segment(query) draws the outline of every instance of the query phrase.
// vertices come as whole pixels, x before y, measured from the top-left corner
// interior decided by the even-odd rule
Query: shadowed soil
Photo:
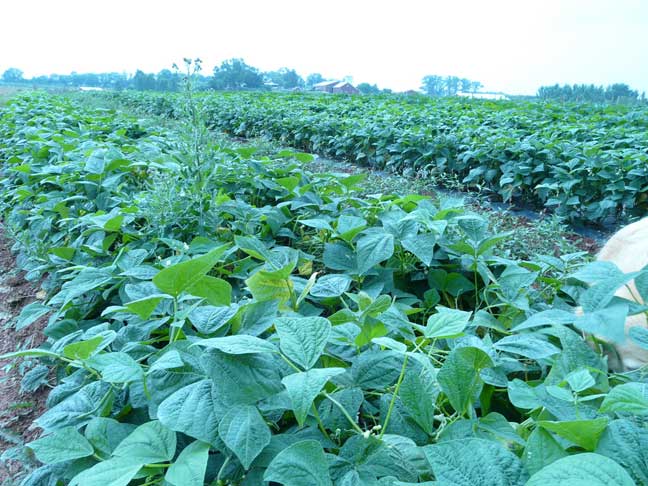
[[[24,273],[17,270],[15,259],[10,250],[12,242],[6,238],[0,225],[0,355],[22,349],[37,347],[46,339],[42,332],[47,322],[47,316],[41,318],[26,328],[16,331],[13,326],[14,319],[18,316],[24,306],[42,297],[35,283],[27,282],[24,278]],[[32,422],[44,412],[46,399],[50,389],[43,385],[33,393],[21,393],[21,381],[23,376],[30,368],[20,361],[0,360],[0,457],[8,450],[37,438],[41,429],[31,429]],[[0,486],[18,484],[15,480],[25,471],[26,465],[18,460],[0,461]]]

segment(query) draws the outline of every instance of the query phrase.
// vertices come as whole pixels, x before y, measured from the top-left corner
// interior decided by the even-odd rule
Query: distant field
[[[22,89],[20,88],[19,88],[11,86],[6,86],[0,85],[0,105],[1,105],[5,104],[8,99],[9,99]]]
[[[436,178],[441,182],[449,176],[458,177],[466,189],[475,189],[496,194],[502,199],[545,208],[571,219],[587,222],[615,221],[645,215],[648,210],[648,107],[644,105],[559,104],[539,102],[469,100],[453,98],[433,99],[421,96],[325,96],[300,93],[293,94],[267,93],[211,93],[205,97],[208,121],[213,127],[234,135],[248,138],[268,137],[306,151],[344,159],[376,168],[384,168],[426,178]],[[178,106],[174,95],[124,93],[116,95],[122,100],[156,114],[174,117]]]

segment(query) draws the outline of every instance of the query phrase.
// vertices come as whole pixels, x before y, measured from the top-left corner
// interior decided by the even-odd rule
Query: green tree
[[[160,91],[177,91],[178,89],[180,78],[179,74],[173,72],[168,69],[163,69],[157,74],[156,79],[156,89]]]
[[[477,81],[472,81],[471,83],[471,87],[470,91],[473,93],[475,93],[480,90],[483,86],[481,82]]]
[[[460,79],[456,76],[447,76],[444,81],[445,93],[448,96],[455,96],[459,90]]]
[[[464,78],[461,78],[459,82],[459,88],[461,92],[467,93],[471,91],[472,87],[472,81],[468,79]]]
[[[3,73],[2,78],[4,82],[8,82],[12,83],[24,81],[23,76],[23,71],[17,68],[13,67],[9,68]]]
[[[621,83],[616,83],[605,87],[592,84],[557,85],[540,87],[538,91],[538,97],[544,99],[561,101],[566,102],[592,102],[596,103],[611,102],[615,103],[624,102],[635,102],[640,99],[638,91],[631,89],[627,84]]]
[[[445,85],[444,80],[441,76],[435,75],[426,75],[422,80],[421,90],[425,92],[428,96],[443,96],[445,93]]]
[[[286,67],[283,67],[278,70],[265,73],[265,77],[272,82],[285,89],[290,89],[298,87],[302,87],[306,84],[303,79],[294,69],[290,69]]]
[[[219,67],[215,67],[213,72],[212,85],[213,89],[224,89],[235,90],[247,88],[248,89],[260,88],[263,84],[263,77],[257,68],[247,65],[243,59],[237,58],[224,61]]]
[[[132,80],[132,84],[134,89],[143,91],[146,90],[154,90],[156,86],[156,82],[154,74],[147,74],[140,70],[137,70],[135,75]]]
[[[311,87],[321,82],[325,81],[324,77],[319,73],[312,73],[307,76],[306,81],[306,86]]]
[[[363,83],[358,84],[357,89],[363,94],[376,94],[380,93],[380,90],[376,84],[370,84],[365,82]]]

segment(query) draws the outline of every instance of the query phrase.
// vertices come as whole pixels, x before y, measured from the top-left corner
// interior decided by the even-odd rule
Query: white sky
[[[352,76],[355,83],[366,81],[397,90],[418,88],[424,74],[457,75],[482,82],[488,90],[532,94],[542,85],[557,83],[601,83],[626,82],[634,88],[648,92],[648,0],[372,0],[175,0],[0,0],[0,73],[12,65],[23,70],[26,76],[55,73],[120,71],[134,72],[137,68],[154,73],[186,57],[202,57],[206,74],[223,60],[238,56],[264,71],[286,66],[294,68],[302,75],[318,71],[326,77]]]

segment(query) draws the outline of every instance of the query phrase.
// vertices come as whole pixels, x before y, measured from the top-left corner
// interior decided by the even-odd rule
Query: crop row
[[[648,209],[648,109],[643,106],[630,107],[624,106],[554,104],[544,102],[493,102],[470,100],[383,96],[352,97],[344,96],[320,96],[304,94],[216,93],[205,96],[209,124],[230,134],[245,137],[270,137],[302,150],[345,159],[373,167],[405,172],[422,177],[434,177],[453,174],[461,178],[467,187],[492,193],[507,201],[544,207],[570,219],[593,223],[644,215]],[[118,94],[122,101],[144,107],[152,113],[172,116],[177,110],[177,99],[171,95]]]
[[[438,205],[419,195],[356,196],[362,177],[310,173],[301,167],[311,156],[290,152],[255,157],[253,149],[211,145],[200,124],[183,124],[196,102],[190,98],[180,123],[166,130],[109,110],[93,110],[57,97],[36,95],[21,97],[0,113],[0,207],[29,279],[43,277],[47,298],[26,307],[13,325],[20,330],[47,314],[46,343],[37,349],[20,350],[2,358],[26,358],[23,387],[34,390],[56,375],[45,413],[35,421],[43,437],[4,453],[3,458],[36,458],[41,464],[22,484],[88,486],[167,485],[404,486],[416,484],[503,485],[589,484],[595,486],[646,484],[646,386],[640,374],[610,375],[606,360],[585,343],[582,331],[621,341],[626,313],[639,311],[614,298],[614,291],[628,279],[617,269],[595,264],[579,266],[575,255],[518,261],[493,254],[498,242],[510,234],[490,234],[488,222],[449,200]],[[585,314],[577,317],[572,308],[579,305]]]

